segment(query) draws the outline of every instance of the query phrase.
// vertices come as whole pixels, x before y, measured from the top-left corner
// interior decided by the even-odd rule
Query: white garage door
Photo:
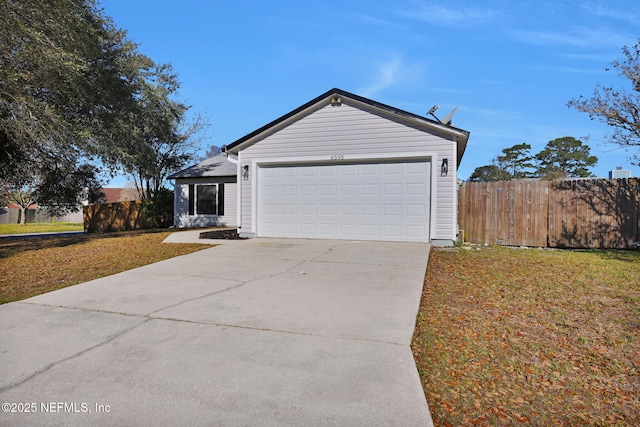
[[[264,166],[258,167],[257,235],[263,237],[282,237],[425,242],[429,240],[430,202],[430,162],[422,160],[395,162],[346,164]]]

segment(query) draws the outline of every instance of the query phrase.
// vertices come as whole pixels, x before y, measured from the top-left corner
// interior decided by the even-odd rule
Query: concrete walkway
[[[312,240],[250,239],[226,244],[0,307],[0,402],[7,402],[0,414],[0,425],[182,425],[313,426],[318,425],[375,426],[379,425],[428,426],[432,423],[410,348],[429,249],[428,244]]]

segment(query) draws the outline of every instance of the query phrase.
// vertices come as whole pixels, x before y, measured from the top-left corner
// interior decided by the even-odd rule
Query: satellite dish
[[[434,105],[427,113],[427,115],[431,115],[439,121],[439,119],[434,115],[435,111],[440,107],[438,105]]]
[[[454,115],[457,110],[458,106],[457,106],[440,122],[446,125],[452,125],[452,119]]]

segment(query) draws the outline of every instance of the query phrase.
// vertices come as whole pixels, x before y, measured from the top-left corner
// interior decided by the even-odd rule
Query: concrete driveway
[[[315,240],[256,239],[237,241],[18,302],[0,306],[0,403],[4,403],[0,425],[259,425],[430,426],[432,422],[409,345],[414,328],[429,249],[428,244]]]

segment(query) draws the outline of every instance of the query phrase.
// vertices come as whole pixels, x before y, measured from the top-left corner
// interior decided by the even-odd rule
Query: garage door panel
[[[383,165],[384,169],[384,173],[388,175],[398,175],[402,173],[403,168],[401,163],[393,163],[389,164],[385,164]]]
[[[304,184],[300,186],[300,195],[303,196],[315,196],[317,191],[317,186],[315,185],[304,185]]]
[[[426,210],[426,206],[423,204],[409,204],[405,207],[407,207],[407,216],[414,216],[423,217],[427,214]]]
[[[314,204],[304,204],[300,205],[300,213],[301,215],[314,216],[317,214],[317,206]]]
[[[418,183],[411,183],[407,184],[407,195],[426,195],[427,193],[427,188],[426,184]]]
[[[430,164],[427,162],[413,162],[407,164],[407,169],[406,167],[407,174],[412,175],[427,175],[430,171]]]
[[[344,216],[357,216],[358,212],[358,206],[354,204],[344,204],[340,205],[340,214]]]
[[[365,196],[378,196],[379,194],[379,185],[377,184],[363,184],[361,188],[362,190],[362,195]]]
[[[303,235],[312,236],[316,234],[317,232],[317,227],[315,223],[301,223],[300,226],[300,231]]]
[[[430,187],[430,163],[425,161],[415,162],[398,162],[324,165],[296,165],[258,168],[257,235],[267,237],[290,237],[410,241],[429,241]]]
[[[297,215],[298,212],[297,205],[293,204],[284,204],[283,206],[282,204],[281,214],[284,215]]]
[[[355,184],[341,184],[340,187],[340,195],[343,196],[356,196],[358,193],[358,186]]]
[[[384,207],[384,215],[387,216],[401,216],[402,214],[402,206],[398,204],[394,205],[389,204],[385,204]]]
[[[410,226],[407,226],[407,235],[411,237],[418,238],[424,235],[427,231],[425,226],[412,225],[408,225]]]
[[[385,225],[383,226],[384,236],[387,237],[392,237],[397,238],[401,237],[402,226],[398,225]]]
[[[365,237],[373,238],[377,238],[380,234],[380,226],[378,225],[367,224],[363,224],[361,229],[362,231],[362,235]]]
[[[358,166],[356,165],[344,165],[343,167],[339,169],[340,171],[340,175],[343,176],[353,176],[358,174]]]

